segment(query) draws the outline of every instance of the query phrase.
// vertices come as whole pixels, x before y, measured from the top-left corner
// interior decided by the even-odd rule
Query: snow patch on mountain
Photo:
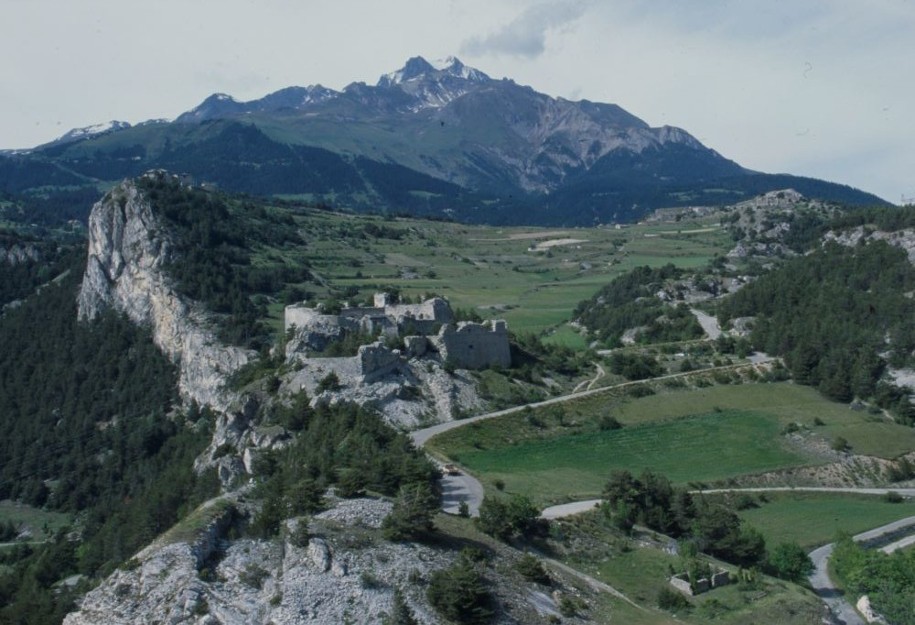
[[[59,138],[58,142],[78,140],[100,135],[119,130],[130,128],[132,124],[122,121],[113,120],[106,122],[97,124],[71,130]]]

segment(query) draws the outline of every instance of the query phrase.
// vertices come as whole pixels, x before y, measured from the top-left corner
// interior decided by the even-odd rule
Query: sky
[[[329,0],[0,0],[0,148],[28,148],[54,139],[69,130],[115,119],[135,123],[149,119],[174,118],[217,91],[250,101],[287,86],[318,84],[339,90],[355,80],[374,84],[382,74],[399,69],[409,57],[442,58],[453,55],[495,78],[507,77],[555,97],[615,103],[653,126],[680,126],[720,153],[755,171],[813,176],[858,187],[896,203],[915,196],[915,0]]]

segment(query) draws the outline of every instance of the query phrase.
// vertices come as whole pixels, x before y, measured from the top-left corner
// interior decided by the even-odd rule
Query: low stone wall
[[[720,569],[709,577],[696,580],[694,583],[690,583],[688,573],[683,573],[673,576],[669,579],[669,583],[676,589],[681,592],[690,596],[693,596],[707,592],[712,589],[730,584],[730,575],[728,571]]]

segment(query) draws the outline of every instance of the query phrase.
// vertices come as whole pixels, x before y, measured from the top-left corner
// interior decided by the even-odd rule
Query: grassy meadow
[[[829,401],[810,388],[787,383],[761,383],[664,390],[642,398],[614,390],[558,406],[529,410],[455,429],[432,439],[427,447],[464,465],[490,488],[500,481],[507,492],[525,493],[541,505],[598,496],[612,469],[627,469],[635,473],[647,468],[663,473],[676,483],[707,482],[790,467],[825,463],[829,460],[788,444],[783,432],[791,424],[806,436],[828,442],[839,436],[845,437],[856,451],[891,458],[915,448],[915,431],[905,426],[873,421],[872,416]],[[611,417],[624,427],[614,430],[607,420]]]
[[[796,542],[806,549],[811,549],[834,540],[838,532],[845,532],[853,535],[902,518],[915,515],[915,502],[908,500],[897,503],[889,502],[881,496],[832,493],[774,492],[765,494],[764,498],[754,497],[759,506],[740,511],[739,516],[761,531],[769,545],[787,541]]]
[[[448,297],[453,307],[473,310],[485,318],[505,318],[513,332],[539,332],[559,326],[558,342],[581,348],[584,342],[571,331],[561,329],[579,301],[588,298],[615,276],[641,265],[662,265],[669,262],[684,267],[698,267],[729,248],[730,240],[724,229],[709,221],[684,221],[676,231],[668,224],[631,225],[618,230],[612,227],[555,229],[501,228],[402,218],[359,216],[311,210],[292,214],[306,244],[299,246],[260,250],[256,261],[266,265],[280,263],[295,266],[306,262],[318,277],[317,283],[303,283],[301,287],[319,299],[335,292],[356,293],[354,300],[365,299],[378,290],[397,288],[412,297],[433,293]],[[282,305],[269,309],[274,323],[282,321]]]
[[[70,524],[71,517],[65,514],[38,509],[30,506],[8,500],[0,501],[0,522],[12,522],[15,526],[30,530],[32,534],[32,541],[42,541],[48,538],[59,529]]]

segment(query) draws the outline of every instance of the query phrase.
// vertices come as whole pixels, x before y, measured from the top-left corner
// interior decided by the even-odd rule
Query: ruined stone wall
[[[453,319],[453,314],[449,305],[444,299],[435,297],[420,304],[402,304],[385,306],[384,313],[400,325],[409,320],[416,321],[426,321],[441,324],[451,323]]]
[[[315,309],[308,307],[303,304],[293,304],[285,307],[284,312],[284,329],[287,333],[293,325],[298,329],[302,329],[317,321],[321,317],[328,317],[331,315],[323,315]]]
[[[451,362],[458,368],[479,369],[495,366],[508,367],[512,364],[506,323],[500,319],[482,323],[462,322],[455,327],[451,325],[444,326],[437,336],[433,337],[432,341],[444,361]]]
[[[386,347],[381,341],[361,346],[358,351],[357,358],[360,364],[363,381],[369,383],[396,371],[402,363],[401,354]]]

